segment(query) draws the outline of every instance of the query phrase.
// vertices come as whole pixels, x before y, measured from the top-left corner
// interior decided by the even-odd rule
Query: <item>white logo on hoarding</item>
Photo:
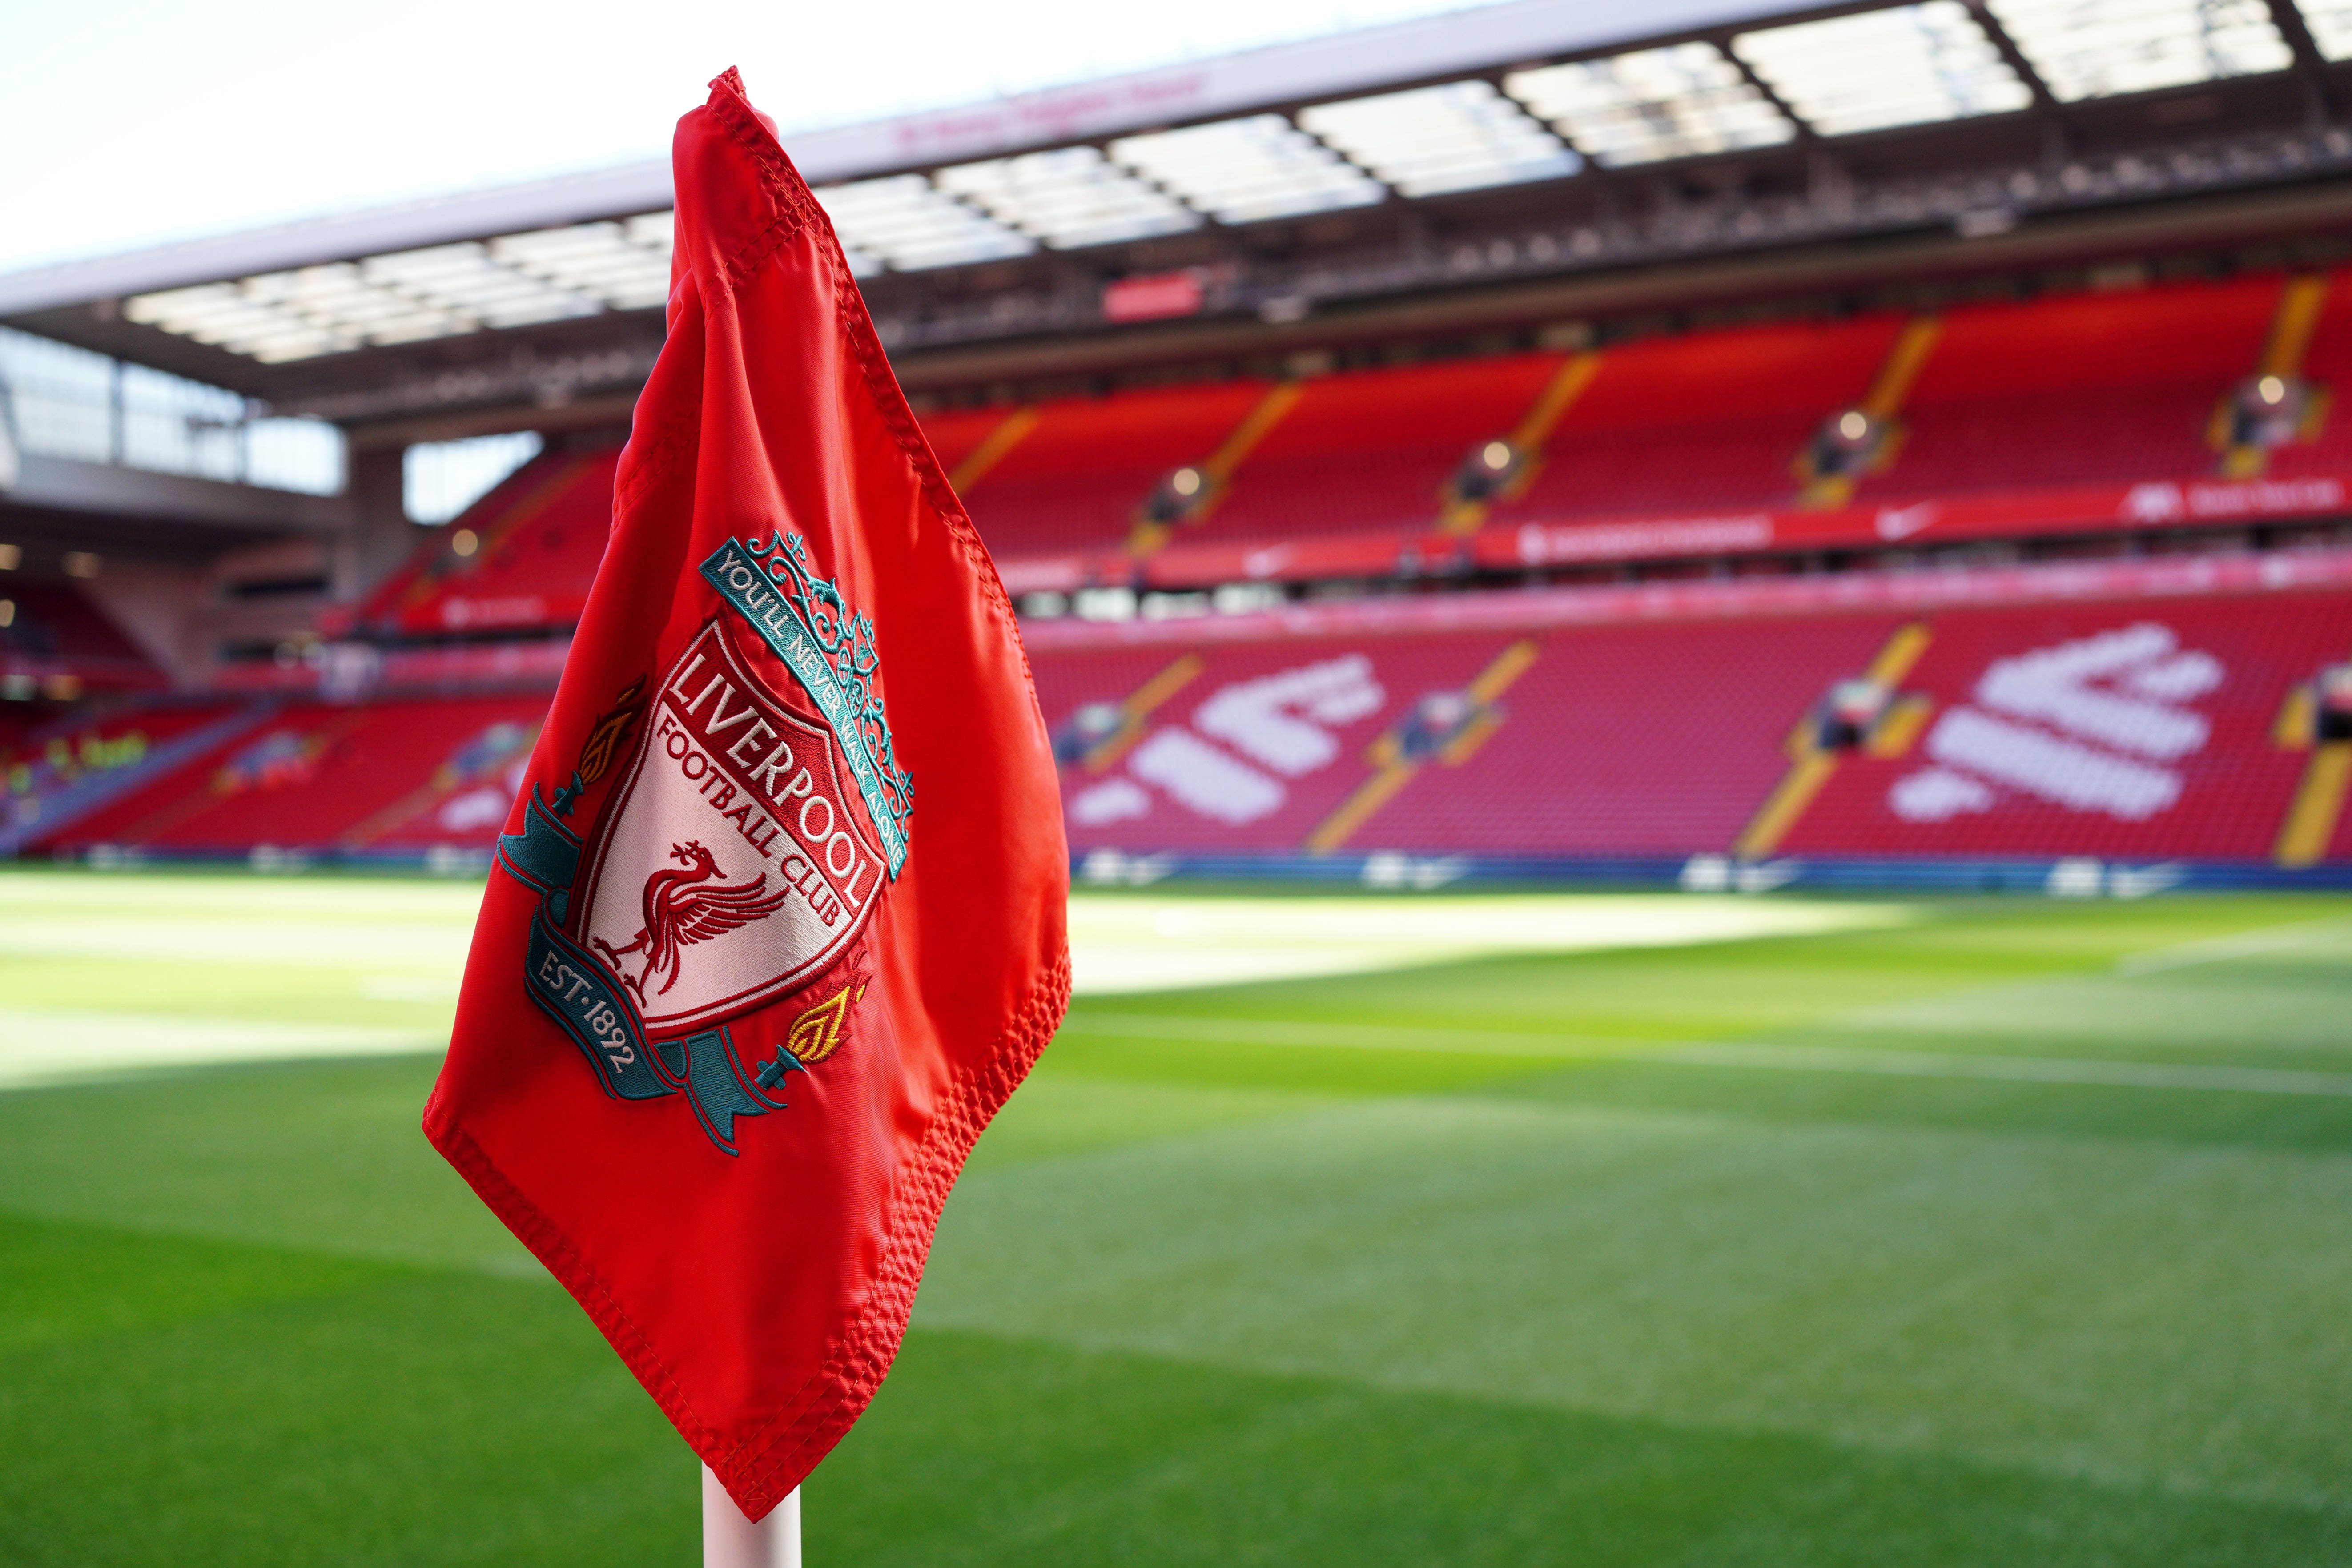
[[[2161,482],[2136,484],[2126,494],[2120,509],[2124,520],[2143,522],[2162,522],[2176,520],[2185,515],[2187,508],[2182,492],[2177,485]]]
[[[1904,508],[1882,508],[1876,515],[1874,526],[1879,537],[1888,541],[1898,541],[1920,532],[1933,524],[1940,512],[1936,502],[1921,502]]]
[[[2073,809],[2140,822],[2173,806],[2183,784],[2174,763],[2203,749],[2210,734],[2210,721],[2185,705],[2220,687],[2226,672],[2210,653],[2180,649],[2174,632],[2159,624],[2140,624],[1991,663],[1973,689],[1974,702],[1946,710],[1927,737],[1926,751],[1935,765],[1903,776],[1890,790],[1889,807],[1906,822],[1937,822],[1992,808],[2006,789]]]

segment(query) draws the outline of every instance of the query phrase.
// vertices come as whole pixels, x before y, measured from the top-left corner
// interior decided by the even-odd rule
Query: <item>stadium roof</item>
[[[1661,32],[1737,25],[1786,8],[1779,0],[1518,0],[1509,4],[953,108],[790,136],[788,149],[803,175],[823,192],[849,246],[875,261],[896,254],[908,269],[1027,252],[1041,243],[1094,243],[1150,232],[1159,215],[1173,208],[1187,227],[1212,214],[1244,222],[1386,196],[1372,175],[1347,166],[1337,180],[1318,174],[1341,158],[1268,110],[1360,96],[1394,83],[1491,68],[1499,62],[1590,53]],[[484,190],[0,275],[0,317],[231,279],[269,279],[336,261],[373,262],[460,243],[572,231],[612,219],[667,214],[671,171],[665,158],[575,176]],[[1099,207],[1125,197],[1155,216],[1057,237],[1018,197],[1023,189]],[[1068,144],[1118,140],[1117,167],[1096,155],[1070,158]],[[621,241],[657,247],[664,238],[644,225]],[[525,256],[499,257],[528,279],[536,272]],[[1171,193],[1140,188],[1166,174],[1179,182]],[[1444,117],[1446,131],[1476,132],[1460,115]]]
[[[2325,103],[2352,47],[2352,0],[1925,0],[1792,8],[1783,0],[1517,0],[1507,4],[972,105],[787,137],[866,283],[1067,255],[1096,265],[1094,286],[1136,268],[1120,247],[1510,192],[1568,191],[1673,165],[1785,150],[1816,158],[1908,129],[2024,121],[2057,127],[2100,101],[2243,82],[2286,103]],[[667,161],[345,215],[0,276],[0,321],[321,412],[390,374],[437,376],[445,404],[488,398],[520,351],[570,351],[580,386],[641,377],[668,282]],[[1554,271],[1629,258],[1579,243],[1527,249]],[[1069,330],[1066,302],[1030,321],[1034,330]]]

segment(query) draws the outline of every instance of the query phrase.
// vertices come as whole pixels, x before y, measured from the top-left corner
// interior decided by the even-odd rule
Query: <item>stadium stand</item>
[[[1309,855],[1379,849],[1433,855],[1576,858],[1726,854],[1973,858],[2095,855],[2297,865],[2344,854],[2343,784],[2307,711],[2318,675],[2352,650],[2352,599],[2340,591],[2014,605],[1832,613],[1763,614],[1724,584],[1712,615],[1643,625],[1638,600],[1624,602],[1633,624],[1540,627],[1467,637],[1417,629],[1234,641],[1089,648],[1075,637],[1036,653],[1039,686],[1065,765],[1071,837],[1078,852]],[[2305,807],[2310,773],[2328,774],[2331,797]],[[2298,809],[2311,847],[2297,858],[2286,841]],[[1834,701],[1866,682],[1857,711]]]
[[[1465,557],[1488,569],[1521,564],[1517,530],[1607,525],[1635,530],[1593,560],[1693,553],[1661,546],[1655,525],[1689,531],[1706,555],[1872,542],[1874,507],[1976,502],[1989,513],[1976,538],[2196,521],[2128,514],[2121,503],[2133,485],[2327,475],[2352,469],[2352,440],[2328,420],[2329,389],[2352,358],[2352,310],[2326,311],[2326,279],[2273,273],[1970,305],[1914,317],[1888,312],[1635,338],[1598,350],[1478,356],[1271,381],[1249,378],[929,413],[923,428],[1015,590],[1130,578],[1184,587],[1244,575],[1380,575],[1460,547],[1444,537],[1477,534]],[[572,625],[602,552],[616,448],[542,455],[432,538],[350,620],[374,636],[405,638],[505,636]],[[2231,408],[2275,369],[2295,416],[2274,445],[2232,444]],[[2336,500],[2282,492],[2255,500],[2291,511]],[[1734,540],[1724,524],[1770,515],[1783,521]]]
[[[1636,342],[1602,352],[1598,374],[1561,421],[1528,491],[1496,510],[1499,522],[1538,518],[1690,513],[1763,508],[1794,501],[1801,482],[1791,467],[1822,420],[1860,402],[1902,332],[1901,317],[1882,315],[1853,321],[1741,328]]]
[[[947,464],[991,549],[1008,553],[1040,552],[1119,544],[1128,539],[1156,490],[1174,469],[1190,467],[1199,476],[1227,437],[1267,395],[1264,382],[1238,382],[1212,385],[1150,389],[997,411],[997,425]],[[1213,501],[1203,478],[1185,501]]]
[[[2217,454],[2208,434],[2217,402],[2253,372],[2284,283],[2273,273],[2214,283],[2191,283],[1957,309],[1943,316],[1936,344],[1907,400],[1901,447],[1885,471],[1864,481],[1865,492],[1916,496],[2120,480],[2185,479],[2214,472]]]
[[[1073,853],[1334,861],[1388,852],[1526,864],[1669,864],[1693,856],[1967,863],[2086,856],[2292,868],[2352,862],[2346,804],[2352,700],[2352,551],[2215,566],[2191,558],[1877,576],[1760,579],[1349,603],[1186,622],[1034,625],[1032,663],[1064,777]],[[142,721],[207,741],[171,770],[43,832],[35,849],[73,853],[109,844],[166,855],[243,854],[256,845],[325,857],[479,857],[503,822],[545,699],[520,694],[178,709]]]
[[[1859,657],[1882,632],[1876,620],[1581,628],[1539,635],[1525,671],[1486,705],[1496,721],[1470,746],[1379,744],[1451,694],[1464,692],[1524,639],[1511,636],[1300,639],[1189,653],[1198,669],[1118,760],[1097,753],[1069,770],[1068,813],[1073,847],[1143,852],[1395,848],[1426,853],[1673,855],[1727,845],[1774,777],[1785,710],[1809,701],[1822,680]],[[1078,652],[1041,654],[1035,667],[1049,720],[1066,723],[1085,703],[1118,700],[1172,663],[1169,657],[1103,658]],[[1349,820],[1333,821],[1372,780],[1406,768],[1423,776],[1382,782],[1381,800],[1355,803]]]
[[[72,689],[100,692],[156,688],[165,683],[163,673],[75,584],[37,580],[12,580],[0,590],[0,674],[21,682],[71,683]]]
[[[2339,595],[2287,595],[2171,604],[1990,610],[1927,620],[1923,649],[1895,691],[1916,703],[1895,743],[1854,747],[1776,847],[1792,853],[2054,856],[2070,854],[2255,860],[2273,855],[2308,752],[2278,734],[2281,710],[2299,685],[2352,642],[2352,602]]]
[[[2309,394],[2309,404],[2295,433],[2298,438],[2270,451],[2264,471],[2282,478],[2311,474],[2341,474],[2352,470],[2352,426],[2335,406],[2337,395],[2352,386],[2352,274],[2340,269],[2311,279],[2317,297],[2312,307],[2312,318],[2302,343],[2282,342],[2277,360],[2260,368],[2292,381],[2301,380]]]
[[[1020,102],[793,135],[931,449],[972,516],[1024,619],[1081,852],[1233,858],[1332,871],[1376,852],[1654,869],[1681,857],[1967,864],[2136,857],[2352,879],[2352,430],[2334,404],[2352,375],[2352,139],[2321,114],[2345,29],[2291,0],[2219,24],[2199,7],[2126,7],[2060,49],[2056,6],[1741,6],[1702,25],[1561,0],[1052,90]],[[234,483],[192,401],[172,457],[135,441],[131,375],[80,407],[26,368],[5,394],[26,465],[0,500],[0,735],[12,787],[0,852],[232,854],[265,843],[315,856],[479,856],[564,657],[610,531],[621,426],[663,346],[669,174],[656,163],[583,182],[526,187],[0,278],[11,364],[158,369],[245,410]],[[409,512],[470,440],[529,432],[540,453],[442,528],[412,530]],[[257,426],[305,420],[347,459],[331,475],[280,461]],[[1846,100],[1878,79],[1907,83],[1896,120]]]
[[[921,427],[944,472],[969,486],[1013,442],[1025,433],[1027,421],[1008,422],[1014,412],[992,404],[982,407],[937,410],[922,418]],[[994,450],[981,458],[980,463],[968,469],[965,465],[991,443],[995,437]]]
[[[1358,530],[1429,529],[1435,526],[1444,507],[1444,487],[1472,449],[1508,432],[1562,365],[1559,354],[1502,356],[1334,374],[1305,381],[1295,402],[1238,466],[1223,505],[1186,531],[1192,539],[1258,542]]]
[[[165,777],[186,761],[235,734],[252,721],[245,707],[233,703],[147,700],[95,712],[79,711],[0,741],[0,784],[5,784],[5,810],[0,812],[0,853],[12,852],[36,837],[53,835],[80,817],[148,783]]]
[[[1032,620],[1034,669],[1064,773],[1073,853],[1338,866],[1384,853],[1550,867],[1664,867],[1687,859],[1988,865],[2087,856],[2294,871],[2352,865],[2352,558],[2340,530],[2352,436],[2329,416],[2332,389],[2352,371],[2352,306],[2334,276],[2272,271],[1924,310],[1800,319],[1526,352],[931,410],[923,428],[1013,585],[1185,587],[1269,575],[1330,577],[1577,570],[1520,591],[1299,602],[1275,613],[1162,621]],[[477,864],[500,826],[609,531],[617,448],[576,443],[528,463],[419,548],[358,610],[328,617],[310,658],[234,665],[213,683],[220,701],[166,700],[6,735],[10,808],[0,852],[408,858]],[[1990,541],[2104,531],[2120,556],[2157,529],[2315,520],[2267,552],[2241,531],[2220,558],[1748,577],[1743,556]],[[132,687],[162,678],[72,584],[25,583],[3,635],[9,658]]]
[[[610,530],[614,478],[620,452],[615,448],[544,455],[526,464],[453,521],[421,543],[412,559],[364,603],[354,618],[358,626],[380,635],[422,637],[456,633],[511,632],[567,626],[577,621]]]
[[[1601,560],[1870,545],[1906,535],[1878,525],[1877,508],[1933,508],[1972,538],[2049,536],[2329,510],[2352,457],[2328,419],[2329,388],[2352,353],[2352,311],[2326,312],[2325,277],[2269,273],[1974,304],[1912,316],[1891,312],[1635,338],[1590,352],[1505,355],[1333,373],[1294,383],[1228,384],[934,416],[936,442],[1015,589],[1136,579],[1174,588],[1242,576],[1383,575],[1454,552],[1489,569],[1519,563],[1517,530],[1610,526],[1622,535],[1561,535],[1567,553]],[[2137,486],[2240,483],[2263,477],[2317,479],[2319,488],[2220,492],[2174,509]],[[1172,474],[1199,486],[1186,505],[1160,494]],[[2290,416],[2270,419],[2258,397],[2275,395]],[[1665,546],[1678,530],[1702,547]]]
[[[255,847],[362,856],[394,848],[414,854],[437,845],[485,849],[512,795],[509,775],[536,733],[545,705],[543,695],[392,700],[353,704],[299,702],[253,710],[252,722],[183,763],[175,772],[37,840],[36,851],[82,850],[101,844],[169,854],[243,856]],[[496,797],[487,816],[479,795],[486,785]]]

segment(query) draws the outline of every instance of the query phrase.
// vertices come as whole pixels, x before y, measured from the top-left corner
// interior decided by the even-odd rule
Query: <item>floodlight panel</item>
[[[905,174],[820,188],[814,193],[830,216],[845,247],[902,270],[917,270],[1023,256],[1034,251],[1034,241],[940,191],[921,174]]]
[[[1621,166],[1785,143],[1795,136],[1795,126],[1714,46],[1694,42],[1518,72],[1505,79],[1504,86],[1519,102],[1562,132],[1581,152],[1605,166]]]
[[[1111,163],[1094,146],[1076,146],[940,169],[934,176],[937,186],[980,207],[998,221],[1060,249],[1183,232],[1200,226],[1202,216]]]
[[[2293,63],[2292,50],[2278,30],[2263,0],[1990,0],[1990,9],[2057,99],[2067,101],[2191,84],[2223,78],[2283,70]]]
[[[2032,102],[2031,90],[2013,71],[1959,0],[1930,1],[1744,33],[1733,38],[1731,47],[1792,111],[1822,135],[1833,135],[2022,110]]]
[[[1473,79],[1421,89],[1310,107],[1298,113],[1298,125],[1409,197],[1564,177],[1579,172],[1582,160],[1549,132],[1485,80]]]
[[[1386,198],[1388,188],[1277,115],[1267,114],[1120,139],[1109,146],[1110,158],[1225,223],[1244,223],[1373,205]]]

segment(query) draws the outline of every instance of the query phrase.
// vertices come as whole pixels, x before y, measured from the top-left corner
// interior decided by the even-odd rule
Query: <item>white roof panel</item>
[[[2285,69],[2292,62],[2292,51],[2279,32],[2263,0],[1991,0],[1990,10],[2055,97],[2063,101],[2161,89],[2222,78]]]
[[[1568,176],[1581,168],[1581,158],[1484,79],[1468,79],[1406,91],[1310,107],[1298,114],[1299,125],[1409,197]]]
[[[1505,79],[1505,88],[1536,114],[1556,125],[1582,152],[1605,166],[1619,166],[1787,142],[1796,129],[1718,50],[1706,43],[1688,43],[1516,73]]]
[[[1276,114],[1267,114],[1118,140],[1109,148],[1113,160],[1226,223],[1244,223],[1370,205],[1386,198],[1386,187]]]
[[[2321,54],[2332,62],[2352,58],[2352,0],[2302,0],[2298,8]]]
[[[1959,0],[1930,1],[1741,34],[1732,40],[1732,48],[1797,115],[1822,135],[1833,135],[2020,110],[2031,103],[2032,96]]]
[[[389,345],[658,304],[667,297],[667,247],[635,241],[618,222],[504,237],[488,243],[463,242],[133,297],[123,304],[128,318],[270,363],[375,345]]]
[[[786,131],[783,144],[812,184],[838,184],[912,168],[985,158],[1334,96],[1497,65],[1635,44],[1646,38],[1752,21],[1786,9],[1788,0],[1509,0],[1451,13],[853,125]],[[588,173],[500,186],[0,274],[0,315],[16,315],[66,304],[147,294],[308,265],[666,208],[672,200],[667,156]],[[872,268],[875,257],[853,247],[853,265]]]
[[[1070,248],[1180,232],[1199,226],[1201,216],[1113,164],[1092,146],[1077,146],[941,169],[933,176],[940,188],[963,197],[995,218],[1056,248]]]
[[[670,227],[666,213],[660,225],[643,225],[641,220],[593,224],[502,237],[488,242],[489,259],[558,290],[582,296],[614,309],[636,309],[660,304],[667,299],[669,269]],[[649,228],[658,233],[657,241],[643,237]]]
[[[944,194],[920,174],[906,174],[817,189],[815,195],[829,215],[846,249],[903,270],[917,270],[1026,255],[1035,250],[1034,241]]]

